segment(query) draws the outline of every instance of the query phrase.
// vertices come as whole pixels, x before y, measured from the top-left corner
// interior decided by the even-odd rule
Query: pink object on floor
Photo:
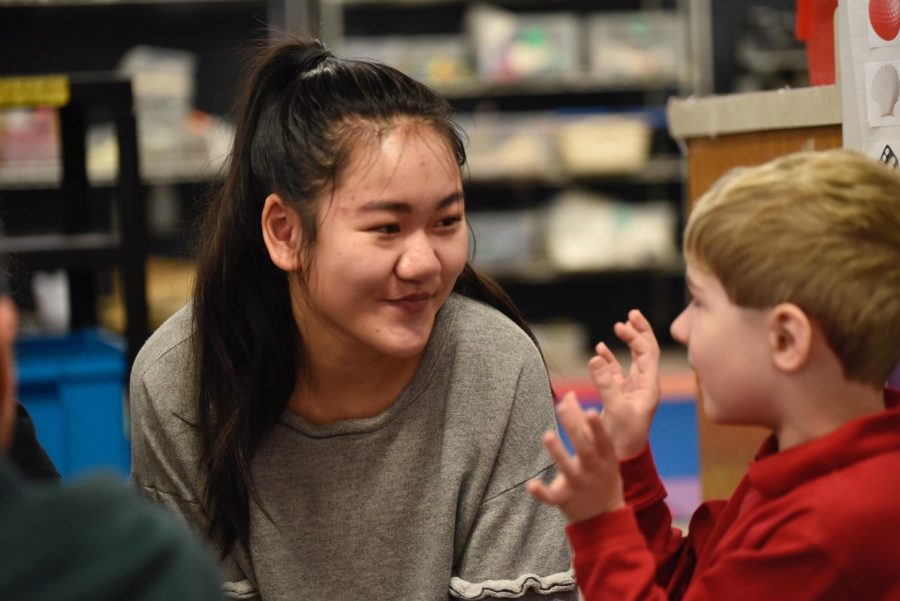
[[[693,402],[696,396],[697,388],[696,378],[693,372],[688,370],[661,374],[661,402]],[[582,378],[554,378],[552,383],[555,392],[561,396],[569,391],[574,391],[580,401],[599,400],[599,394],[588,377]]]
[[[888,380],[888,384],[890,387],[900,389],[900,364],[898,364],[893,373]]]
[[[698,477],[665,477],[663,481],[667,491],[668,495],[666,502],[675,519],[685,519],[689,518],[697,508],[701,502],[701,489],[700,482]]]

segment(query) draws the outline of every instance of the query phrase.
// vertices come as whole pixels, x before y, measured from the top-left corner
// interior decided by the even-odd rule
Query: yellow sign
[[[61,107],[68,103],[70,96],[69,79],[65,76],[25,76],[21,77],[0,77],[0,107],[27,107],[32,106]]]

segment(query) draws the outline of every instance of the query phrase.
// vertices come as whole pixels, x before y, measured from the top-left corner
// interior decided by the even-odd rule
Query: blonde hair
[[[735,305],[753,308],[769,308],[786,301],[798,305],[819,325],[828,343],[841,362],[847,379],[882,387],[900,358],[900,174],[873,160],[850,150],[794,153],[757,167],[735,169],[720,180],[702,197],[689,218],[683,243],[686,260],[717,277]]]

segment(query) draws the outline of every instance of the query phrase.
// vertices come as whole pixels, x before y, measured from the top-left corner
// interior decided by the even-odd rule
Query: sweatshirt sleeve
[[[575,574],[586,601],[605,599],[642,600],[652,601],[682,597],[693,578],[696,561],[724,506],[722,500],[703,504],[692,517],[689,537],[683,537],[679,529],[672,527],[671,513],[665,503],[666,492],[657,472],[648,446],[641,454],[620,464],[627,504],[625,508],[567,526],[567,533],[573,548]],[[729,590],[727,586],[713,595],[694,597],[690,599],[719,600]]]
[[[619,510],[599,515],[585,521],[569,525],[567,531],[574,553],[574,567],[578,583],[586,601],[605,599],[636,600],[660,600],[668,598],[664,590],[657,585],[655,577],[656,569],[654,558],[640,532],[632,506],[627,506]]]
[[[596,517],[567,527],[575,555],[574,564],[577,579],[586,601],[613,599],[628,601],[662,601],[670,598],[688,601],[716,601],[724,599],[765,600],[774,598],[804,601],[846,601],[853,598],[840,572],[826,552],[812,545],[802,536],[791,533],[758,549],[739,550],[728,554],[701,574],[692,574],[691,557],[694,553],[693,541],[686,541],[676,576],[665,589],[656,582],[654,558],[643,539],[632,506]],[[702,515],[708,513],[705,506],[699,510]],[[701,519],[700,529],[705,530]]]
[[[667,493],[656,469],[649,445],[639,455],[621,462],[620,469],[623,479],[626,503],[632,508],[639,529],[654,560],[656,568],[656,579],[663,587],[668,584],[685,550],[686,542],[680,530],[672,527],[672,515],[665,501]]]
[[[192,407],[193,391],[190,370],[189,338],[184,337],[173,344],[161,344],[160,338],[164,339],[171,334],[167,330],[171,324],[165,324],[139,354],[133,367],[130,385],[130,406],[132,461],[132,481],[144,495],[185,520],[199,536],[206,537],[209,522],[202,504],[204,479],[199,460],[200,449]],[[224,577],[223,588],[227,598],[247,600],[258,598],[248,560],[237,544],[234,551],[222,560],[221,569]],[[211,550],[218,556],[221,551],[210,544]]]
[[[528,354],[519,376],[504,435],[485,495],[480,504],[477,517],[467,539],[462,556],[455,566],[450,588],[450,596],[461,599],[517,599],[536,601],[574,601],[578,598],[571,566],[570,551],[566,540],[564,521],[559,511],[535,501],[525,488],[525,483],[535,476],[549,482],[555,475],[555,467],[540,443],[542,432],[556,427],[547,373],[535,348],[533,354]]]

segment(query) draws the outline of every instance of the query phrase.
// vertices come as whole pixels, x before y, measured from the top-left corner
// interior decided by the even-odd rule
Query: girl
[[[547,374],[538,350],[505,294],[470,267],[461,174],[466,155],[447,103],[423,85],[384,65],[337,59],[316,42],[294,40],[275,44],[262,54],[247,81],[225,183],[207,209],[194,300],[162,326],[144,346],[133,368],[131,384],[133,479],[147,494],[182,514],[206,534],[223,559],[227,593],[233,598],[294,599],[576,599],[561,516],[531,499],[524,487],[529,478],[553,478],[552,460],[540,449],[539,432],[555,425]]]

